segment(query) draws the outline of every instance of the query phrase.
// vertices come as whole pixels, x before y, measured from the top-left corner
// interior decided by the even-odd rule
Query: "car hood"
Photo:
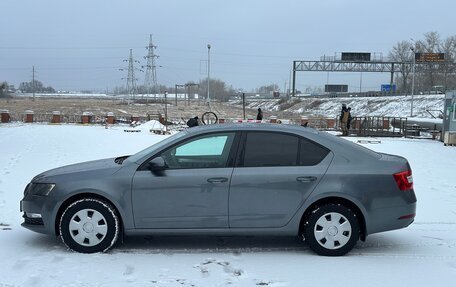
[[[90,172],[106,170],[108,172],[113,173],[122,167],[122,165],[116,163],[115,160],[117,158],[110,158],[98,160],[79,163],[65,166],[49,170],[42,173],[38,175],[33,178],[32,182],[39,181],[49,177],[64,175],[75,173],[86,172]]]

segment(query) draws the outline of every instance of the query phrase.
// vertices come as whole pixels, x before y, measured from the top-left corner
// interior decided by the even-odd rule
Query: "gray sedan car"
[[[38,175],[26,186],[21,206],[24,219],[23,226],[37,232],[60,236],[69,249],[86,253],[105,251],[112,247],[123,235],[173,234],[301,236],[313,251],[321,255],[338,256],[348,253],[359,239],[364,240],[369,234],[406,227],[414,221],[416,205],[411,169],[406,158],[376,152],[332,135],[312,129],[289,125],[243,124],[214,125],[191,128],[174,135],[134,155],[93,161],[57,168]]]

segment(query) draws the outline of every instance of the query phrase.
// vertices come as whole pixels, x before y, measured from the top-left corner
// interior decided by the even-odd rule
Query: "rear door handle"
[[[227,182],[228,180],[228,178],[222,177],[213,177],[215,178],[210,178],[206,180],[210,183],[220,183]]]
[[[296,180],[300,182],[312,182],[318,179],[316,178],[318,177],[310,176],[303,176],[301,177],[297,177]]]

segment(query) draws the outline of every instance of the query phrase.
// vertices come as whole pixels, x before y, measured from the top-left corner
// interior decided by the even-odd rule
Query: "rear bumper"
[[[413,222],[416,215],[416,202],[405,205],[393,207],[384,208],[376,209],[372,210],[369,215],[369,222],[367,226],[367,235],[380,232],[398,229],[404,228],[408,226]]]

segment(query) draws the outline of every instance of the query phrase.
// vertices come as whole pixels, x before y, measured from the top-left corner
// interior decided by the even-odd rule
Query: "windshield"
[[[175,134],[168,137],[161,141],[156,143],[141,151],[131,156],[126,159],[127,162],[137,162],[143,158],[146,157],[152,153],[156,150],[159,149],[164,146],[171,142],[180,138],[186,135],[187,133],[186,131],[182,131],[180,132]]]

